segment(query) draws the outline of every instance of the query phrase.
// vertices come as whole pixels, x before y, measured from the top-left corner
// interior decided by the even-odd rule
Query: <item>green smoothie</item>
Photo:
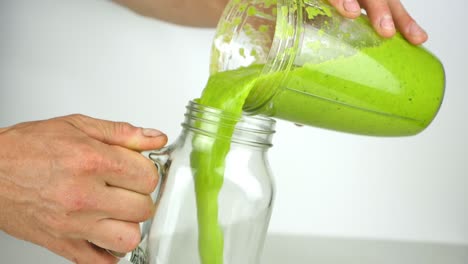
[[[199,134],[195,134],[192,144],[193,148],[191,155],[191,162],[192,170],[194,174],[197,210],[199,242],[199,251],[202,264],[223,264],[223,235],[221,227],[218,222],[218,195],[223,183],[225,163],[225,157],[229,151],[231,142],[230,139],[234,131],[235,123],[232,123],[232,119],[241,117],[244,103],[257,78],[261,67],[256,66],[237,71],[221,73],[222,77],[214,77],[209,79],[201,97],[197,103],[219,109],[231,114],[229,120],[217,120],[219,125],[215,136],[207,136]],[[202,124],[195,125],[201,128]]]
[[[379,45],[362,49],[357,53],[318,63],[306,63],[299,67],[294,67],[287,72],[278,72],[267,75],[261,74],[264,65],[255,65],[235,70],[217,73],[211,76],[198,103],[223,110],[237,116],[241,116],[246,103],[255,105],[256,101],[253,95],[271,92],[272,87],[268,84],[280,83],[272,98],[262,105],[257,106],[254,114],[262,114],[312,126],[359,134],[379,136],[394,136],[413,135],[427,127],[437,112],[443,96],[444,78],[442,64],[423,48],[409,45],[399,35]],[[219,126],[217,138],[213,139],[200,135],[194,137],[191,158],[192,169],[195,175],[195,183],[198,215],[200,256],[202,264],[223,264],[223,233],[218,221],[218,195],[223,183],[224,161],[230,147],[230,138],[233,132],[234,126]]]
[[[301,67],[295,68],[290,72],[284,85],[269,103],[260,108],[256,112],[298,123],[352,133],[376,136],[405,136],[417,134],[427,127],[437,113],[443,97],[445,78],[442,65],[434,56],[421,47],[407,45],[400,35],[384,42],[380,46],[365,48],[354,55],[331,60],[317,64],[306,63]],[[269,89],[261,86],[261,82],[257,85],[262,89]]]

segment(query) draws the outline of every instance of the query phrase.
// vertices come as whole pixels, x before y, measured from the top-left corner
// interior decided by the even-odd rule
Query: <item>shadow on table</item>
[[[265,243],[262,260],[261,264],[372,264],[468,264],[468,246],[458,245],[396,241],[325,237],[293,235],[287,234],[269,234]]]

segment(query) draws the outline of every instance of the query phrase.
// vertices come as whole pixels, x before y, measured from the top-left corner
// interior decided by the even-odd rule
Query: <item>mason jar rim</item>
[[[267,116],[255,115],[248,115],[244,113],[239,116],[229,112],[223,111],[220,109],[200,104],[195,100],[190,100],[186,108],[185,121],[181,124],[184,128],[199,134],[203,134],[210,137],[222,138],[237,143],[245,144],[254,146],[267,147],[272,146],[271,141],[273,135],[276,131],[274,129],[277,121]],[[232,130],[232,136],[228,136],[222,133],[218,133],[223,129]]]

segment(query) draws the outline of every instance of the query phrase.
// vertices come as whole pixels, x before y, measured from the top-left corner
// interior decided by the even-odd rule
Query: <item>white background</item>
[[[279,122],[270,155],[270,160],[277,186],[276,201],[270,227],[270,232],[379,239],[426,241],[468,245],[468,113],[466,80],[468,73],[467,35],[465,14],[468,4],[462,0],[434,1],[414,0],[404,2],[407,8],[428,32],[431,38],[425,46],[438,56],[445,66],[447,77],[445,100],[437,117],[429,128],[417,136],[402,138],[379,138],[351,135],[309,127],[299,128],[285,122]],[[142,17],[108,1],[88,0],[43,0],[39,1],[17,0],[0,0],[0,127],[24,121],[42,119],[74,113],[81,113],[100,118],[130,122],[139,126],[158,128],[168,133],[171,143],[179,133],[186,103],[191,99],[199,96],[207,79],[210,47],[214,29],[185,28]],[[0,239],[5,244],[18,242],[0,233]],[[29,250],[24,246],[17,249]]]

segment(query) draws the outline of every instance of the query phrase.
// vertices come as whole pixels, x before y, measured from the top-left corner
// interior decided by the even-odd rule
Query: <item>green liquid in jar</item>
[[[399,136],[416,134],[426,127],[435,116],[443,96],[444,78],[443,68],[439,61],[421,47],[407,45],[399,35],[375,47],[365,48],[352,56],[339,58],[316,64],[306,63],[289,71],[287,78],[271,102],[258,109],[256,113],[268,115],[298,123],[352,133],[379,136]],[[218,131],[219,138],[210,140],[202,136],[196,136],[193,141],[194,149],[191,155],[191,162],[194,173],[198,215],[200,256],[202,264],[223,264],[223,234],[218,219],[218,195],[222,186],[224,170],[224,161],[230,147],[230,139],[234,128],[220,127]],[[268,75],[260,75],[263,65],[255,65],[244,68],[217,73],[211,76],[198,103],[241,116],[246,101],[251,102],[256,100],[249,95],[253,89],[271,89],[266,83],[282,82],[284,73],[279,72]]]

